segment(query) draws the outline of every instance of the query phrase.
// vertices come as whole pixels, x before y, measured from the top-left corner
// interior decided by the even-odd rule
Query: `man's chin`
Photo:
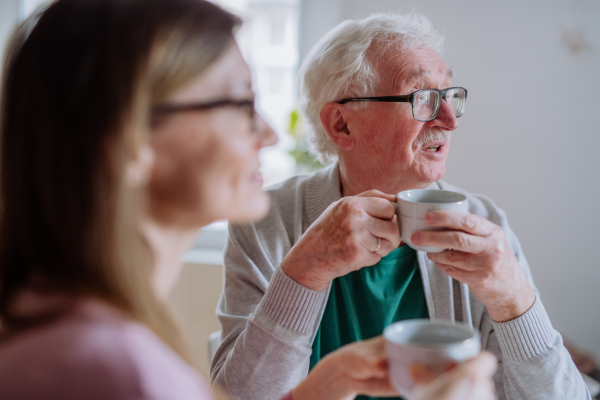
[[[445,165],[440,166],[436,166],[432,168],[427,168],[419,171],[419,176],[418,181],[422,184],[418,185],[422,187],[427,187],[432,183],[438,181],[442,179],[445,173]]]

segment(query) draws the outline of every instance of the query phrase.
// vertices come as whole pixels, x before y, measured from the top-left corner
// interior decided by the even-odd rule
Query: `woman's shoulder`
[[[0,391],[5,399],[44,399],[48,398],[75,399],[83,398],[92,399],[139,399],[209,398],[207,390],[194,370],[190,367],[153,332],[143,325],[129,319],[118,310],[100,301],[87,299],[78,302],[71,311],[55,321],[12,337],[0,347]]]

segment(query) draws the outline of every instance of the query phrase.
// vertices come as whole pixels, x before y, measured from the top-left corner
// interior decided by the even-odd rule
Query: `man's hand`
[[[281,268],[289,277],[298,283],[313,290],[322,291],[326,290],[331,280],[377,262],[400,244],[400,237],[398,225],[393,219],[395,215],[395,207],[391,202],[396,200],[396,195],[388,195],[376,190],[371,190],[356,196],[345,197],[334,203],[313,223],[282,261]]]
[[[503,230],[491,222],[477,215],[445,211],[436,211],[426,214],[426,221],[429,225],[449,229],[445,231],[420,231],[413,234],[410,240],[417,246],[434,246],[449,249],[440,253],[428,253],[428,257],[444,272],[455,279],[468,285],[474,295],[484,303],[492,319],[498,322],[508,321],[525,313],[535,303],[535,294],[520,267],[518,261],[508,245]]]
[[[414,392],[413,400],[492,400],[496,399],[492,377],[497,367],[497,360],[491,353],[485,352],[475,358],[459,365],[451,371],[444,374],[433,380],[427,380],[420,382]]]
[[[388,376],[387,358],[383,336],[372,339],[356,342],[345,346],[329,354],[318,363],[310,372],[307,378],[292,391],[293,400],[331,400],[354,399],[357,394],[362,394],[380,397],[386,397],[397,396],[397,392],[390,383]]]

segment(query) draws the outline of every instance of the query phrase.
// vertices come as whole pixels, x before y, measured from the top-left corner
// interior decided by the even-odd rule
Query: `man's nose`
[[[455,115],[453,106],[449,103],[442,99],[440,108],[437,117],[433,120],[426,123],[431,127],[435,127],[443,129],[449,131],[455,131],[458,127],[458,121]]]

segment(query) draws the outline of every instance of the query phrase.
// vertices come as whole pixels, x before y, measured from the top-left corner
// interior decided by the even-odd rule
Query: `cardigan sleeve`
[[[222,327],[221,342],[211,364],[211,378],[213,382],[227,392],[232,399],[276,399],[287,393],[307,376],[312,345],[311,340],[316,320],[325,301],[327,292],[317,292],[300,285],[288,277],[279,267],[280,260],[273,262],[273,254],[267,252],[253,226],[230,226],[230,235],[225,256],[225,281],[224,290],[216,312]]]

